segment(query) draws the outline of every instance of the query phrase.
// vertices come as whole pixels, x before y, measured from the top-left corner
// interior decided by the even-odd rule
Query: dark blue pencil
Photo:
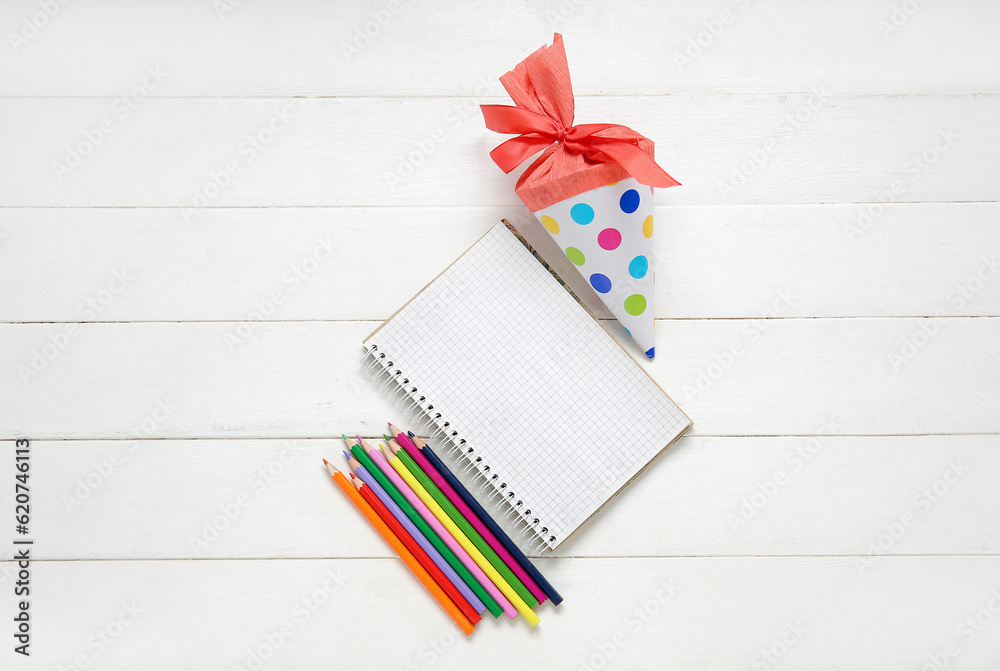
[[[490,531],[501,543],[555,605],[559,604],[563,599],[560,595],[543,576],[512,540],[492,518],[454,474],[448,468],[429,446],[411,432],[407,433],[421,452]]]

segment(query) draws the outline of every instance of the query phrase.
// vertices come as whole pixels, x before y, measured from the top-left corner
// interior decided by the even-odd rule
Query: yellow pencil
[[[419,482],[402,461],[391,450],[383,448],[383,453],[390,464],[445,528],[458,542],[523,616],[533,626],[539,622],[539,618],[472,542],[468,538]]]

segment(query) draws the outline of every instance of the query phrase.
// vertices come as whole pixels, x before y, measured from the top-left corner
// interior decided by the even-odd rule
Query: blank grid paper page
[[[415,400],[426,398],[421,404],[432,421],[455,442],[480,471],[551,549],[555,548],[691,423],[638,365],[501,222],[365,342],[385,366],[391,360],[392,375]]]

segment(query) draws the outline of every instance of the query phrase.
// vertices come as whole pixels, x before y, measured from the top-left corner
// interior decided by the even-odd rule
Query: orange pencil
[[[405,547],[354,487],[343,475],[328,463],[327,468],[333,480],[410,569],[453,619],[467,637],[475,630],[473,626],[466,616],[460,611],[428,573]]]

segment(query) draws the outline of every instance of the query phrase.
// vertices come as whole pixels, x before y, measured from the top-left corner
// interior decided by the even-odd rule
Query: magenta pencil
[[[361,441],[361,446],[394,485],[455,554],[462,563],[473,575],[501,607],[508,618],[514,619],[518,613],[514,606],[503,594],[426,506],[423,502],[387,461],[381,451],[369,445],[365,441]]]
[[[407,435],[390,423],[390,430],[396,434],[396,439],[400,445],[417,463],[459,511],[497,554],[538,601],[541,604],[547,597],[545,593],[528,575],[521,566],[468,506],[410,439]]]

